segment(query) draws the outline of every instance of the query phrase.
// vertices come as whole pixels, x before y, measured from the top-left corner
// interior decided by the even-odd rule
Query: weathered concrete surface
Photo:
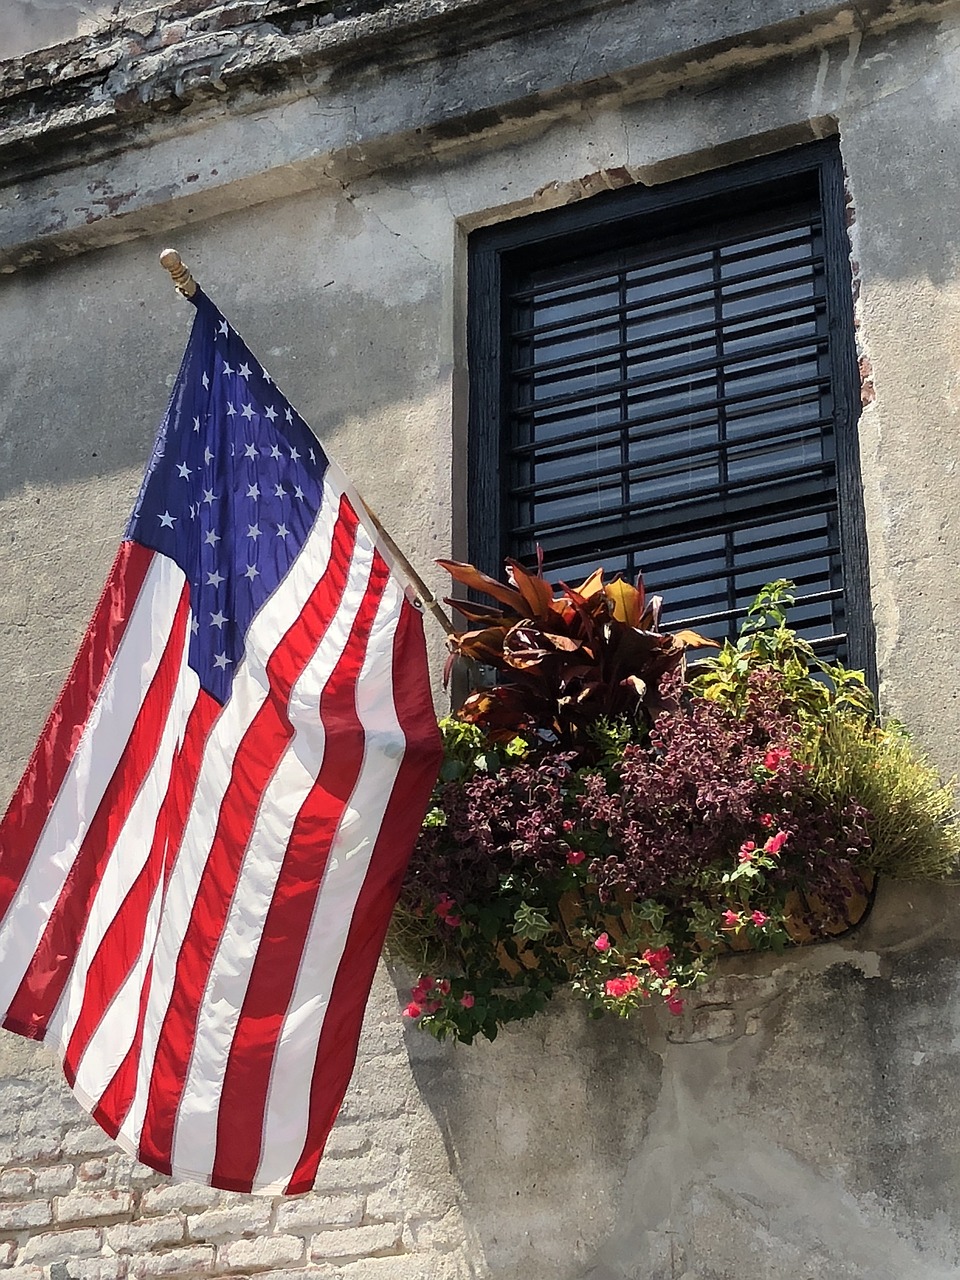
[[[92,38],[115,18],[134,16],[158,5],[159,0],[6,0],[0,12],[0,57],[13,58],[79,38]]]
[[[73,228],[40,236],[72,259],[20,269],[0,282],[0,421],[0,685],[5,715],[0,751],[0,803],[15,783],[102,585],[191,317],[155,264],[157,251],[171,239],[438,590],[433,557],[462,549],[465,361],[465,234],[473,227],[636,181],[658,182],[839,130],[853,202],[859,340],[872,398],[861,419],[864,487],[884,706],[910,724],[947,771],[960,767],[960,653],[952,635],[960,601],[956,418],[960,412],[960,205],[955,161],[960,113],[960,15],[955,7],[889,10],[886,28],[840,8],[810,11],[811,42],[737,39],[774,15],[746,4],[664,10],[630,3],[598,8],[587,31],[565,5],[539,41],[500,32],[497,59],[467,48],[453,61],[344,62],[337,74],[363,144],[329,111],[335,76],[314,96],[265,99],[199,113],[180,139],[152,122],[134,152],[92,156],[85,202],[67,144],[37,151],[9,227],[18,254],[59,201]],[[432,1280],[471,1276],[515,1280],[944,1280],[959,1270],[960,1138],[957,888],[884,889],[869,926],[850,942],[773,961],[741,960],[681,1023],[590,1024],[571,1001],[490,1046],[444,1048],[400,1030],[398,993],[381,974],[350,1099],[318,1192],[288,1206],[168,1186],[108,1149],[79,1113],[41,1050],[0,1037],[0,1263],[15,1280],[81,1280],[125,1280],[162,1274]],[[99,206],[139,173],[145,182],[142,207],[126,219]],[[580,84],[611,59],[620,59],[599,92]],[[97,239],[134,241],[84,253]],[[410,47],[431,48],[421,25]],[[40,177],[58,155],[68,167]]]
[[[886,889],[869,923],[854,942],[801,952],[778,965],[757,957],[728,965],[679,1023],[652,1015],[642,1024],[599,1025],[588,1022],[572,1001],[490,1046],[455,1052],[429,1052],[411,1039],[414,1072],[457,1160],[466,1223],[476,1231],[491,1275],[509,1280],[537,1274],[565,1280],[716,1280],[747,1275],[758,1280],[793,1280],[796,1276],[852,1280],[948,1280],[960,1264],[960,1129],[952,1099],[956,1067],[958,941],[954,898],[938,890]],[[918,914],[928,935],[915,946]]]
[[[886,0],[798,5],[792,0],[724,5],[704,24],[698,4],[671,5],[670,22],[657,21],[658,0],[563,0],[560,4],[539,0],[410,0],[332,22],[325,5],[307,21],[295,22],[300,3],[231,1],[184,15],[179,5],[114,24],[97,43],[37,55],[6,67],[0,149],[11,186],[0,210],[0,268],[8,269],[65,255],[313,187],[329,176],[367,172],[436,150],[502,141],[505,130],[537,133],[558,119],[632,98],[651,98],[772,61],[918,20],[933,22],[951,6]]]

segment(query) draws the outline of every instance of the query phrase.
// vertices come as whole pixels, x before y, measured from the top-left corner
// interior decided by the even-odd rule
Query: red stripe
[[[153,967],[152,955],[144,975],[137,1026],[130,1046],[110,1083],[98,1102],[91,1110],[91,1116],[111,1138],[116,1139],[134,1097],[143,1037],[143,1031],[152,979]]]
[[[185,642],[189,612],[189,586],[184,584],[168,640],[127,742],[63,884],[58,900],[47,920],[43,934],[3,1021],[3,1027],[33,1039],[42,1039],[71,972],[103,872],[135,800],[155,760],[177,683]]]
[[[277,646],[266,665],[270,693],[243,736],[221,806],[216,831],[204,868],[177,962],[171,996],[158,1039],[140,1142],[141,1161],[169,1174],[175,1123],[190,1060],[203,994],[258,809],[261,797],[294,731],[287,714],[290,693],[336,613],[348,581],[358,522],[348,503],[343,498],[332,542],[330,561],[300,615]]]
[[[0,920],[6,913],[21,882],[115,656],[154,553],[136,543],[124,542],[119,548],[99,600],[68,677],[49,716],[26,769],[0,825]]]
[[[164,881],[168,883],[179,852],[202,761],[207,738],[223,707],[202,689],[190,718],[175,773],[175,787],[166,850]],[[142,1048],[143,1030],[150,994],[153,962],[151,958],[141,993],[137,1028],[128,1052],[92,1114],[105,1130],[113,1136],[119,1132],[134,1100]]]
[[[250,979],[231,1046],[218,1107],[217,1145],[211,1184],[230,1190],[250,1191],[261,1155],[263,1118],[275,1050],[291,999],[332,842],[357,781],[365,757],[365,732],[356,710],[356,688],[376,614],[390,575],[386,563],[376,554],[365,598],[351,628],[350,638],[322,693],[319,712],[321,722],[330,728],[318,777],[297,816],[251,969]]]
[[[406,739],[405,754],[388,804],[361,893],[358,898],[346,944],[324,1020],[310,1092],[310,1117],[302,1154],[285,1193],[298,1194],[312,1188],[322,1152],[341,1105],[353,1071],[365,1007],[389,921],[443,756],[431,697],[421,617],[405,600],[394,643],[395,693],[398,717]]]
[[[181,744],[176,754],[147,859],[106,931],[88,969],[81,1008],[73,1027],[63,1062],[64,1071],[69,1084],[74,1084],[79,1064],[96,1029],[136,962],[147,923],[150,903],[163,873],[168,848],[172,845],[175,853],[182,835],[187,808],[195,786],[205,740],[220,709],[219,703],[201,689],[190,714]]]

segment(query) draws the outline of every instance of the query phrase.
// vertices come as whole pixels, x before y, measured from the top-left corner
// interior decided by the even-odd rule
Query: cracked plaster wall
[[[90,612],[123,525],[190,319],[154,264],[161,245],[173,241],[420,567],[457,545],[464,422],[464,240],[471,227],[637,180],[657,182],[839,130],[856,217],[851,229],[861,352],[871,377],[860,433],[883,698],[949,771],[960,765],[960,658],[952,634],[960,605],[957,418],[960,413],[960,12],[937,5],[896,26],[833,23],[791,52],[764,40],[706,71],[671,72],[521,110],[471,117],[480,99],[515,96],[480,54],[459,59],[460,79],[423,68],[419,109],[449,123],[410,148],[406,70],[398,71],[391,115],[370,147],[389,77],[353,98],[345,133],[326,90],[205,117],[185,139],[158,133],[136,151],[98,159],[97,179],[116,180],[131,164],[152,183],[137,226],[105,216],[105,237],[58,242],[59,257],[0,277],[0,385],[0,677],[5,715],[0,792],[12,789]],[[99,1149],[42,1051],[4,1036],[0,1054],[0,1256],[13,1280],[60,1280],[63,1259],[79,1278],[239,1274],[427,1280],[472,1276],[508,1280],[943,1280],[960,1269],[960,1024],[957,889],[884,886],[868,925],[843,945],[730,965],[683,1020],[593,1025],[571,1001],[491,1045],[452,1049],[400,1032],[396,975],[380,972],[358,1067],[325,1183],[292,1215],[278,1204],[258,1219],[248,1197],[162,1192],[145,1170]],[[550,66],[551,31],[527,42],[531,84],[569,79],[610,49],[627,5],[595,13],[567,64]],[[64,192],[82,176],[70,167],[20,188],[24,245],[45,184]],[[743,26],[748,6],[727,5],[713,19]],[[140,1251],[122,1247],[118,1227],[140,1229]],[[168,159],[179,147],[184,171],[172,179]]]

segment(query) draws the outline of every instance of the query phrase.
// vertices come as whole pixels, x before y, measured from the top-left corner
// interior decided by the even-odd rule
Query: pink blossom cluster
[[[415,1020],[422,1016],[436,1013],[442,1006],[445,997],[451,993],[451,982],[447,979],[437,979],[429,975],[421,975],[417,983],[411,990],[411,1000],[403,1010],[403,1016]],[[476,998],[470,993],[465,993],[460,1000],[461,1006],[466,1009],[473,1007]]]
[[[722,913],[722,929],[727,930],[734,930],[750,923],[760,929],[771,919],[766,913],[758,909],[751,912],[738,912],[728,909]]]
[[[607,996],[614,998],[622,998],[639,988],[640,981],[636,974],[628,973],[620,977],[615,977],[607,980],[604,989]],[[644,990],[642,994],[647,997],[649,993]]]
[[[456,912],[456,904],[453,898],[447,894],[443,894],[436,903],[434,910],[443,923],[452,928],[459,927],[462,918]]]

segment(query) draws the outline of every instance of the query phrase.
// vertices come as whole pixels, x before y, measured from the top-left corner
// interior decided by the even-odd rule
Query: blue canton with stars
[[[243,342],[200,289],[193,298],[197,313],[183,361],[125,537],[171,558],[181,567],[190,585],[192,619],[189,660],[205,690],[222,704],[227,700],[250,622],[287,572],[310,531],[322,501],[322,482],[328,461],[316,439]]]

